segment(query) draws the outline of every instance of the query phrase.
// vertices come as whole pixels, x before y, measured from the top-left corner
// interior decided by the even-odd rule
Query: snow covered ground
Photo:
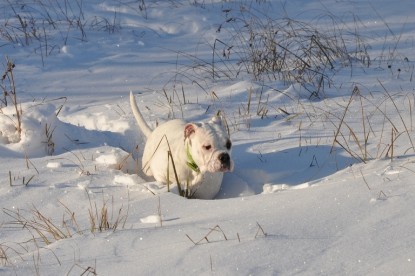
[[[390,1],[266,1],[232,0],[114,1],[23,0],[0,2],[0,52],[3,72],[7,68],[5,56],[14,62],[13,74],[21,125],[19,133],[15,107],[10,96],[0,99],[0,275],[209,275],[412,275],[415,270],[415,180],[414,114],[415,2],[408,0],[397,3]],[[151,125],[173,118],[183,118],[190,121],[207,120],[220,109],[224,113],[233,142],[234,172],[225,174],[221,191],[214,200],[186,199],[141,175],[139,166],[144,140],[129,109],[128,92],[133,91],[140,108]],[[355,55],[348,60],[336,59],[331,66],[312,68],[324,71],[323,85],[270,78],[256,78],[246,71],[248,45],[262,39],[258,32],[250,42],[246,29],[256,32],[271,22],[302,22],[324,34],[333,29]],[[1,84],[9,93],[12,88],[8,71]],[[328,45],[314,44],[326,54]],[[284,31],[292,25],[279,25]],[[297,51],[296,45],[285,53]]]

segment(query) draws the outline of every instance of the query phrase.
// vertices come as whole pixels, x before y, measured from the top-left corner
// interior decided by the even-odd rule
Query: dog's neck
[[[193,171],[197,173],[200,173],[200,169],[198,165],[195,162],[190,151],[190,148],[189,141],[186,141],[186,148],[187,162],[187,166]]]

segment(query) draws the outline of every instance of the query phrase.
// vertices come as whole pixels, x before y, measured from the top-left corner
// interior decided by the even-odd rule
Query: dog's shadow
[[[235,164],[235,170],[231,173],[225,173],[221,190],[215,199],[221,199],[248,196],[263,193],[275,192],[293,188],[301,188],[310,186],[312,183],[329,176],[357,162],[342,150],[338,148],[333,149],[329,146],[319,145],[321,146],[312,146],[298,147],[264,154],[250,152],[249,147],[234,148],[233,157]]]

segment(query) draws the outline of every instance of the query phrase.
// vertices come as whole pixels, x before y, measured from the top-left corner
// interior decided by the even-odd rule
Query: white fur
[[[210,121],[206,123],[189,123],[178,119],[169,121],[159,126],[152,131],[143,118],[136,104],[133,94],[130,91],[130,104],[138,125],[141,130],[147,139],[142,159],[142,168],[144,173],[149,176],[153,176],[157,181],[165,184],[169,181],[176,184],[176,178],[173,167],[173,162],[168,160],[168,152],[170,151],[181,187],[185,188],[187,183],[189,184],[190,194],[193,198],[210,199],[214,198],[220,189],[224,171],[225,172],[233,170],[233,162],[230,157],[230,141],[227,132],[223,129],[220,118],[215,117]],[[198,167],[200,171],[194,171],[187,165],[188,157],[187,150],[189,151],[195,163]]]

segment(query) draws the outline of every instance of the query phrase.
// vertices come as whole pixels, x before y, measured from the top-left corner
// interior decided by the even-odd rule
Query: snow
[[[192,275],[411,275],[415,270],[415,217],[413,213],[415,199],[414,118],[415,91],[414,80],[415,2],[408,0],[396,4],[390,1],[313,1],[297,0],[280,3],[276,1],[186,1],[94,1],[73,2],[57,0],[48,2],[56,24],[53,28],[38,21],[41,30],[48,30],[47,40],[33,38],[27,45],[23,36],[11,43],[0,31],[0,54],[14,61],[16,66],[13,70],[21,118],[21,132],[17,131],[15,106],[0,101],[0,275],[175,275],[179,274]],[[217,77],[212,77],[212,50],[216,38],[229,43],[237,21],[224,22],[233,16],[247,16],[247,9],[253,15],[289,18],[310,23],[323,29],[334,22],[345,33],[357,32],[370,46],[371,66],[364,66],[356,60],[344,67],[344,61],[337,60],[333,69],[325,72],[331,82],[318,97],[312,97],[309,90],[315,87],[271,79],[257,80],[242,70],[237,74],[237,54],[218,62],[222,48],[217,48]],[[133,91],[141,111],[151,126],[173,118],[183,118],[190,121],[209,120],[218,110],[222,110],[231,133],[235,170],[224,175],[221,191],[214,200],[187,199],[179,196],[175,187],[169,192],[165,186],[142,175],[140,160],[145,140],[137,127],[129,106],[129,91]],[[10,2],[0,4],[0,30],[8,30],[13,37],[22,33],[17,29],[7,29],[8,24],[19,24],[16,11],[24,18],[45,17],[43,1],[18,1],[12,11]],[[69,25],[56,3],[72,5],[66,12],[84,23],[83,32],[75,25]],[[58,235],[39,231],[42,216],[63,232]],[[103,211],[107,209],[108,229],[97,230]],[[223,72],[233,76],[226,80]],[[1,84],[10,87],[6,79]],[[90,231],[94,220],[96,229]]]

